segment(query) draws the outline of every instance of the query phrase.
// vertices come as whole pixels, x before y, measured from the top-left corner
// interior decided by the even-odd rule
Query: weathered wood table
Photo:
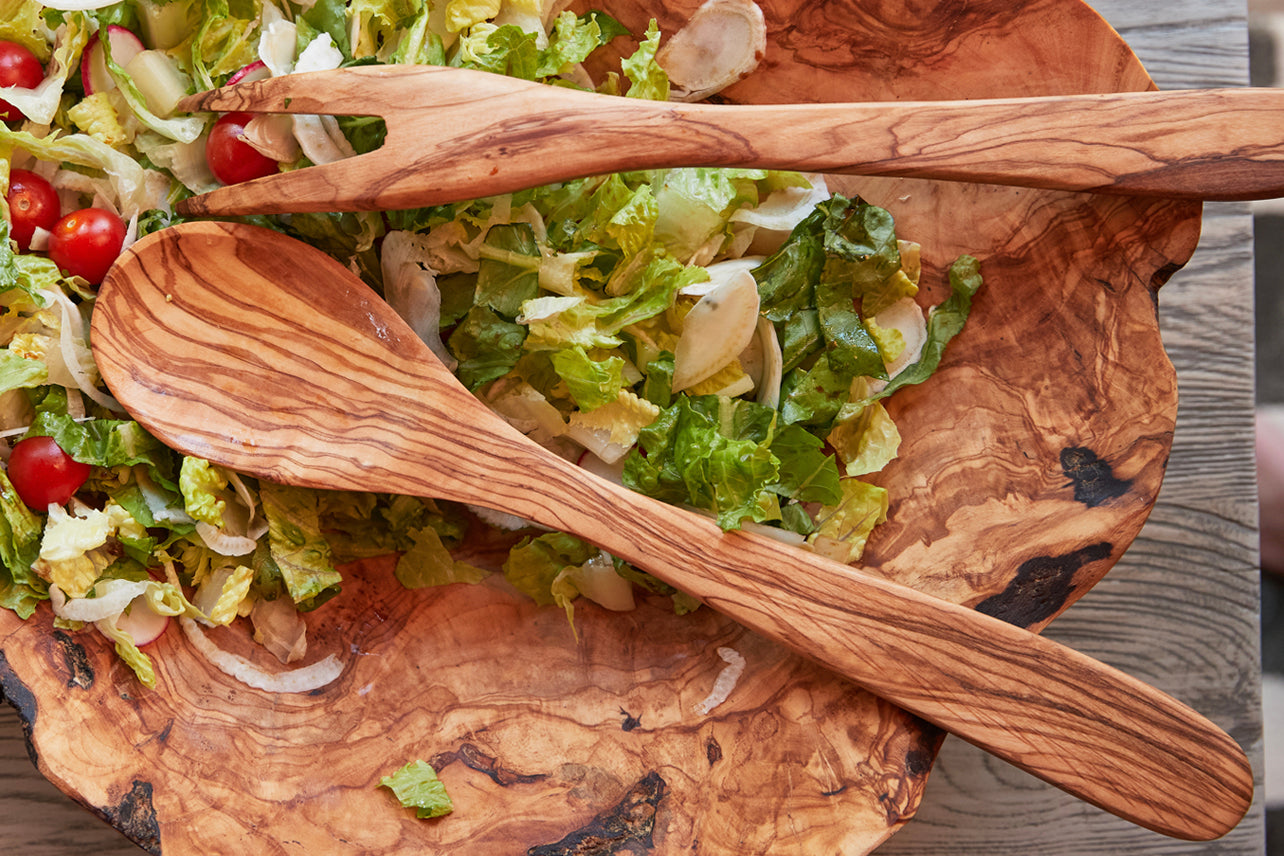
[[[1181,401],[1176,436],[1164,487],[1150,520],[1124,558],[1090,594],[1052,625],[1048,635],[1115,665],[1183,699],[1227,729],[1247,749],[1261,779],[1257,538],[1252,432],[1252,223],[1246,205],[1215,204],[1206,206],[1202,241],[1193,259],[1161,291],[1161,330],[1179,378]],[[1218,842],[1187,844],[1141,830],[1082,803],[958,741],[946,741],[916,819],[880,849],[879,854],[950,856],[954,854],[1081,856],[1104,854],[1259,854],[1264,850],[1260,803],[1237,829]],[[1248,80],[1246,12],[1241,0],[1091,0],[1137,52],[1162,89],[1242,85]],[[20,721],[12,708],[0,704],[0,843],[13,856],[64,856],[71,853],[136,854],[139,848],[41,779],[28,758]]]

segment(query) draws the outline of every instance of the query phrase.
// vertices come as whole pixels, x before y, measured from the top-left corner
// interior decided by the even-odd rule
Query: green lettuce
[[[184,457],[181,464],[179,479],[179,487],[183,497],[185,510],[193,519],[207,523],[217,528],[223,527],[223,513],[226,508],[226,502],[219,494],[228,487],[228,477],[209,462],[195,457]]]
[[[24,619],[30,617],[41,600],[47,599],[47,584],[31,569],[40,551],[42,521],[20,499],[4,471],[0,469],[0,566],[0,605],[11,609]]]
[[[656,60],[660,39],[660,33],[656,22],[653,18],[648,25],[645,35],[634,54],[621,60],[622,71],[631,84],[626,94],[627,97],[661,101],[669,100],[669,80],[667,74]]]
[[[490,575],[488,571],[455,559],[443,542],[440,533],[430,525],[410,530],[408,534],[413,545],[399,557],[395,569],[395,576],[402,585],[409,589],[461,583],[476,584]]]
[[[333,565],[330,546],[322,535],[320,525],[320,500],[316,491],[261,482],[260,495],[263,511],[269,525],[268,538],[270,558],[283,581],[289,596],[302,609],[312,609],[337,593],[343,578]]]
[[[842,496],[838,503],[821,508],[816,517],[817,526],[807,540],[817,552],[845,564],[859,560],[863,554],[868,538],[875,527],[886,520],[889,504],[887,489],[851,478],[841,480]]]
[[[259,32],[258,21],[263,6],[255,0],[203,0],[200,12],[200,22],[187,45],[187,69],[193,78],[198,91],[212,89],[222,84],[234,72],[258,59],[257,53]]]
[[[567,384],[572,398],[582,411],[591,412],[616,400],[624,385],[623,371],[624,361],[621,357],[611,356],[601,359],[594,359],[587,354],[583,347],[577,346],[572,348],[554,352],[551,356],[553,366],[557,373]]]
[[[432,766],[420,759],[408,764],[392,775],[381,779],[381,786],[390,789],[404,807],[415,809],[417,818],[426,819],[440,817],[453,811],[453,803]]]
[[[572,535],[559,532],[551,532],[538,536],[523,538],[511,551],[502,568],[505,578],[516,588],[540,605],[556,604],[568,608],[566,592],[554,592],[554,584],[566,568],[582,565],[598,554],[598,548]]]

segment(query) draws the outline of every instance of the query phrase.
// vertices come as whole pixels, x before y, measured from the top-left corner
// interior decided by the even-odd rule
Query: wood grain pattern
[[[154,435],[172,447],[262,479],[311,487],[427,496],[489,507],[585,538],[691,595],[750,629],[819,662],[877,695],[1101,807],[1158,831],[1184,838],[1219,838],[1238,823],[1252,799],[1252,774],[1238,746],[1210,722],[1148,687],[1006,622],[749,533],[722,533],[713,522],[598,479],[519,434],[460,385],[392,309],[338,262],[307,245],[261,227],[210,222],[183,224],[146,237],[125,252],[101,286],[93,318],[94,351],[102,376],[117,399]]]
[[[1241,225],[1210,247],[1205,237],[1202,263],[1174,279],[1177,295],[1166,302],[1167,342],[1179,369],[1195,379],[1182,394],[1190,402],[1165,484],[1170,500],[1161,502],[1137,546],[1084,603],[1052,626],[1053,633],[1069,628],[1070,640],[1180,694],[1233,728],[1232,733],[1250,747],[1258,738],[1251,679],[1253,627],[1251,521],[1251,463],[1245,455],[1251,387],[1236,356],[1242,324],[1235,316],[1247,311],[1243,213],[1232,213],[1228,221]],[[764,780],[739,779],[729,802],[715,800],[715,788],[670,793],[659,801],[658,827],[679,828],[690,802],[726,834],[707,840],[707,852],[862,852],[874,846],[917,811],[920,818],[881,850],[918,854],[1007,853],[1098,854],[1102,852],[1155,853],[1260,853],[1260,812],[1220,842],[1189,847],[1134,828],[1049,789],[1006,765],[987,765],[954,740],[947,742],[943,768],[932,780],[921,809],[926,759],[934,754],[940,736],[893,709],[875,708],[882,720],[862,719],[872,709],[811,702],[804,688],[777,717],[773,705],[754,714],[761,726],[747,732]],[[736,88],[757,87],[746,100],[852,97],[926,99],[979,95],[1092,92],[1150,87],[1149,77],[1087,6],[1056,0],[1033,2],[941,3],[922,8],[893,3],[818,3],[797,11],[767,3],[774,41],[766,75],[752,77]],[[1166,74],[1167,86],[1234,85],[1226,75],[1243,51],[1243,18],[1225,3],[1113,4],[1105,0],[1097,5],[1134,23],[1128,37],[1152,45],[1150,64]],[[949,238],[934,265],[973,242],[991,246],[990,228],[1000,222],[1010,263],[1021,260],[1021,219],[1030,213],[1065,206],[1068,213],[1080,211],[1077,198],[1037,194],[1012,196],[974,187],[970,195],[942,195],[927,183],[886,181],[869,193],[888,204],[927,243],[942,234]],[[1112,294],[1146,292],[1114,317],[1155,314],[1148,287],[1157,272],[1170,272],[1194,243],[1198,208],[1155,206],[1105,219],[1112,228],[1134,217],[1186,225],[1173,242],[1122,254],[1112,232],[1077,236],[1074,250],[1044,254],[1054,274],[1039,273],[1037,263],[1023,269],[1019,281],[1042,287],[1091,260],[1087,282],[1124,282]],[[580,780],[573,817],[565,803],[542,802],[530,809],[532,816],[558,815],[563,833],[618,804],[632,783],[642,782],[651,767],[693,769],[693,755],[708,767],[705,747],[692,740],[657,766],[634,732],[600,730],[597,758],[633,758],[628,785],[590,786],[609,777],[587,775]],[[1110,375],[1119,384],[1093,414],[1096,426],[1086,435],[1107,443],[1112,415],[1120,425],[1151,411],[1169,412],[1176,389],[1171,377],[1153,388],[1156,340],[1152,328],[1134,348],[1123,338],[1111,345],[1111,359],[1124,359],[1131,368]],[[1151,425],[1151,455],[1134,454],[1135,491],[1112,501],[1119,514],[1111,556],[1079,568],[1062,608],[1081,594],[1117,560],[1146,517],[1146,493],[1159,484],[1173,423]],[[1060,531],[1061,546],[1038,549],[988,576],[979,565],[961,564],[961,586],[944,570],[934,584],[953,586],[962,600],[976,604],[1003,590],[1018,566],[1041,555],[1071,554],[1084,546],[1084,533]],[[115,688],[100,682],[98,694],[48,685],[39,662],[20,676],[47,691],[70,723],[103,722],[103,705],[157,703],[134,698],[127,683]],[[26,813],[22,825],[2,827],[23,853],[62,854],[68,851],[58,841],[90,839],[82,823],[60,817],[46,837],[28,831]],[[807,793],[808,770],[833,768],[849,784],[800,810],[793,798],[782,799],[781,776],[788,778],[790,795]],[[91,806],[111,814],[134,789],[132,776],[150,780],[155,768],[150,760],[118,763],[109,800]],[[632,26],[645,26],[647,12],[655,11],[669,30],[696,4],[686,0],[659,10],[615,2],[611,10]],[[169,785],[201,803],[213,829],[233,828],[235,811],[200,795],[200,778]],[[623,634],[592,649],[600,661],[606,651],[629,651],[641,674],[657,674],[640,639]],[[882,782],[889,797],[860,810],[856,771],[872,767],[883,772],[864,783]],[[530,662],[538,663],[571,643],[561,636],[527,638]],[[59,719],[44,716],[36,730],[36,750],[46,771],[56,760],[51,739],[40,732],[57,727]],[[652,691],[655,711],[667,710],[676,693],[674,684],[661,680],[636,689],[639,700]],[[163,839],[167,852],[196,852],[181,822],[169,821]],[[763,682],[793,688],[808,668],[793,658]],[[44,628],[28,625],[5,639],[5,651],[32,650]],[[118,735],[108,722],[97,733],[81,730],[77,738],[94,742],[96,752],[110,753]],[[1043,536],[1039,525],[1020,528],[1024,517],[1013,510],[1014,540],[1037,546]],[[262,830],[255,840],[265,852],[291,851],[290,832],[271,838]],[[450,708],[453,721],[463,721],[468,705],[483,706],[465,685]],[[601,668],[586,656],[573,659],[580,681],[591,684]],[[104,826],[97,852],[123,852],[118,833]],[[706,652],[708,639],[693,632],[686,645],[712,660],[705,679],[720,665]],[[78,795],[75,767],[58,767],[57,782]],[[241,700],[246,692],[215,676],[206,685]],[[663,853],[685,845],[658,832],[652,852]],[[111,659],[86,639],[87,651],[105,674]],[[176,674],[194,665],[182,658],[182,644],[172,644]],[[1111,298],[1101,292],[1084,307],[1095,313],[1110,305]],[[415,745],[390,743],[388,756],[401,760]],[[604,742],[613,735],[636,755],[606,750]],[[194,752],[172,738],[165,749],[170,755]],[[903,506],[903,514],[924,513],[925,485],[919,503]],[[725,851],[721,842],[743,836],[746,848]],[[840,29],[855,24],[873,31],[870,37]],[[724,635],[716,638],[740,649],[742,636]],[[423,824],[407,821],[408,835],[423,835]],[[29,764],[21,752],[5,773]],[[1059,459],[1048,457],[1045,472],[1058,473]],[[271,776],[271,758],[260,758],[262,774]],[[1067,351],[1059,349],[1044,362],[1055,364]],[[218,741],[206,734],[197,745],[211,747]],[[703,696],[706,685],[688,691],[688,698]],[[363,824],[338,825],[341,836]],[[762,818],[759,824],[746,828],[743,817]],[[430,660],[419,674],[432,672],[439,662]],[[1165,234],[1162,222],[1144,234]],[[992,283],[1005,279],[995,271],[986,273]],[[451,651],[452,656],[475,661],[474,655]],[[177,817],[201,817],[199,808]],[[322,819],[314,805],[308,821]],[[254,729],[252,718],[237,727]],[[331,841],[330,853],[345,846]],[[724,759],[737,756],[724,746]],[[661,739],[658,727],[647,739]],[[188,713],[180,700],[174,710]]]
[[[195,215],[402,209],[486,197],[589,175],[683,166],[766,168],[870,176],[891,176],[1186,199],[1262,199],[1284,194],[1284,91],[1240,89],[1130,93],[930,102],[743,105],[640,101],[548,86],[482,72],[440,67],[368,66],[271,78],[191,97],[182,102],[186,110],[354,114],[384,116],[389,133],[381,149],[353,158],[224,187],[178,203],[180,212]]]

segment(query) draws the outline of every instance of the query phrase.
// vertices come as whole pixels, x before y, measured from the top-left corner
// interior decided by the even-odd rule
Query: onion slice
[[[221,672],[253,688],[275,693],[306,693],[328,685],[338,678],[343,670],[343,663],[333,654],[311,665],[280,673],[268,673],[239,655],[223,650],[213,643],[193,619],[181,615],[179,622],[189,640],[197,652]]]
[[[670,77],[670,99],[680,101],[696,101],[718,92],[742,79],[755,70],[766,52],[766,29],[763,13],[753,0],[707,0],[693,14],[686,24],[671,37],[658,51],[656,61]]]

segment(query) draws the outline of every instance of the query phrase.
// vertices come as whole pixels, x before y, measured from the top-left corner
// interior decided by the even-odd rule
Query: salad
[[[86,338],[96,287],[124,246],[177,220],[174,202],[216,186],[374,150],[383,139],[383,122],[374,118],[176,114],[181,96],[234,81],[374,62],[454,65],[638,98],[703,97],[747,72],[740,59],[713,76],[665,46],[655,24],[634,35],[604,13],[577,14],[552,0],[132,0],[0,1],[0,189],[5,190],[0,252],[0,604],[25,618],[49,607],[58,627],[104,634],[145,686],[155,686],[155,666],[144,647],[176,618],[200,653],[249,684],[275,690],[305,690],[334,679],[335,661],[269,673],[214,646],[200,628],[241,622],[285,665],[306,657],[306,614],[342,591],[346,562],[396,553],[396,577],[408,588],[479,581],[498,572],[521,594],[568,613],[581,596],[610,609],[630,609],[639,590],[671,597],[678,612],[697,608],[696,601],[577,538],[496,513],[417,497],[307,490],[262,482],[168,449],[131,420],[101,382]],[[867,479],[896,456],[900,435],[882,400],[932,375],[981,283],[976,259],[961,257],[948,271],[952,296],[926,313],[915,301],[921,274],[918,245],[899,238],[888,210],[829,192],[822,176],[770,171],[690,168],[599,176],[492,198],[412,210],[244,218],[309,242],[340,260],[382,294],[470,391],[529,437],[607,479],[714,517],[724,529],[755,528],[843,562],[855,562],[889,506],[886,490]],[[478,521],[520,534],[500,572],[469,566],[450,554]],[[613,39],[637,40],[617,71],[592,80],[582,63]],[[753,3],[740,0],[733,13],[753,25]],[[671,44],[702,42],[685,29]]]

